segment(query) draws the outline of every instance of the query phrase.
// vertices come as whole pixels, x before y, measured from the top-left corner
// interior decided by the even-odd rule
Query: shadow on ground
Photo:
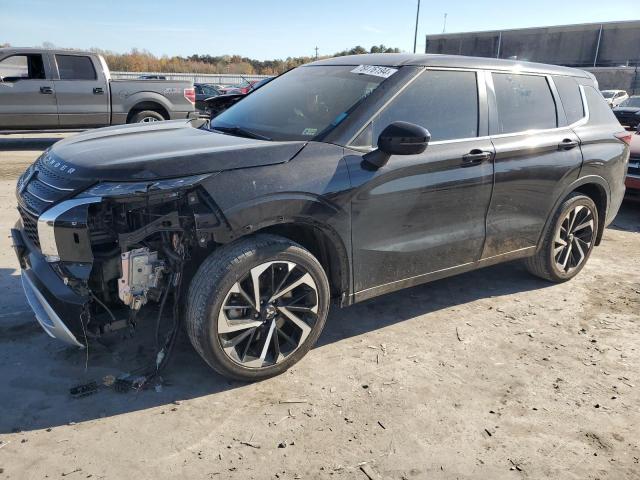
[[[75,385],[93,380],[100,382],[105,375],[117,375],[150,362],[154,345],[140,344],[144,331],[115,348],[98,345],[92,346],[87,357],[86,352],[66,347],[46,336],[28,313],[12,318],[0,318],[0,377],[2,381],[0,392],[0,433],[33,430],[117,415],[169,404],[172,400],[196,398],[238,388],[248,388],[244,383],[228,381],[210,370],[192,349],[184,334],[177,346],[175,354],[164,375],[165,384],[160,392],[151,389],[137,393],[118,394],[109,389],[102,389],[97,394],[79,399],[71,399],[68,389]],[[530,275],[516,262],[491,267],[394,293],[344,309],[334,308],[316,348],[393,325],[415,317],[481,299],[546,288],[551,285]],[[615,223],[616,228],[638,231],[638,211],[635,206],[625,205]],[[13,270],[3,268],[0,272],[0,284],[12,285],[19,281]],[[141,329],[153,327],[152,321]]]

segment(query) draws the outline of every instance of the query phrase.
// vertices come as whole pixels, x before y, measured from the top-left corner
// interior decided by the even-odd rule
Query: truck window
[[[56,61],[58,67],[59,75],[61,80],[93,80],[97,79],[96,72],[90,57],[73,55],[55,55]]]
[[[578,85],[574,78],[563,76],[554,76],[554,82],[559,94],[567,119],[567,124],[572,124],[583,118],[585,114],[582,96]]]
[[[533,75],[493,73],[492,76],[494,84],[498,113],[498,133],[502,134],[528,131],[526,130],[557,128],[557,116],[555,103],[547,81],[546,77]]]
[[[478,136],[478,94],[476,72],[427,70],[423,73],[393,100],[374,122],[373,139],[375,143],[381,131],[391,123],[395,121],[405,121],[419,125],[429,130],[432,141],[468,138]]]
[[[0,76],[4,82],[13,82],[28,79],[46,79],[42,55],[38,54],[27,54],[25,55],[14,55],[0,61]]]

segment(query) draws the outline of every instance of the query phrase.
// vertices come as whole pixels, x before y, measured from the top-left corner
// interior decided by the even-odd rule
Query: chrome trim
[[[74,191],[74,188],[64,188],[52,185],[44,181],[38,176],[37,179],[39,182],[53,189],[60,191],[70,191],[68,192]]]
[[[49,304],[41,293],[25,273],[23,270],[21,276],[23,289],[25,293],[28,303],[33,311],[38,322],[48,335],[52,337],[74,346],[85,348],[75,337],[69,330],[64,323]]]
[[[38,219],[37,227],[41,250],[47,262],[53,262],[60,261],[59,254],[55,238],[55,223],[58,217],[71,209],[81,205],[96,203],[102,202],[102,197],[87,197],[85,198],[77,198],[64,201],[43,212]]]
[[[51,200],[45,199],[35,194],[34,193],[27,190],[27,194],[28,192],[29,194],[43,202],[48,203],[53,203],[53,200]]]

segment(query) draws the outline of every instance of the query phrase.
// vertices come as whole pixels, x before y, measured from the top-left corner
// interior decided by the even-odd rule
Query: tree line
[[[316,60],[316,56],[287,57],[286,59],[258,60],[238,55],[223,55],[219,56],[203,55],[192,55],[187,57],[177,56],[164,56],[158,57],[145,50],[133,49],[127,53],[118,53],[94,48],[90,51],[103,55],[110,69],[114,71],[149,72],[178,73],[186,72],[204,74],[210,73],[215,74],[253,74],[276,75],[293,68]],[[374,53],[399,53],[400,49],[387,47],[383,45],[374,45],[368,50],[361,46],[357,46],[328,56],[319,56],[318,59],[357,54]],[[45,42],[42,47],[54,49],[54,45],[49,42]],[[0,46],[11,46],[1,42]]]

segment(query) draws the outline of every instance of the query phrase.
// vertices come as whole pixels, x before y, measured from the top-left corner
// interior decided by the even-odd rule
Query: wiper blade
[[[272,140],[272,138],[262,135],[239,126],[226,127],[218,126],[210,127],[211,130],[215,130],[220,131],[224,133],[230,133],[249,138],[270,141]]]

